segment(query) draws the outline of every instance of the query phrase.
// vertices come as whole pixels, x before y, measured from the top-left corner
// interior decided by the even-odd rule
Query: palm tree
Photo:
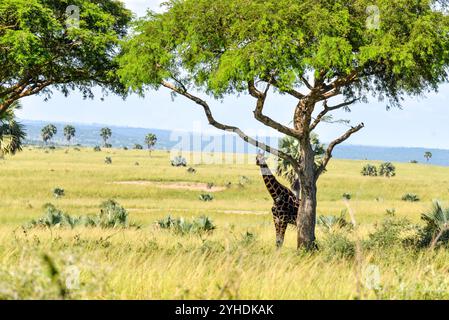
[[[155,134],[150,133],[146,135],[145,139],[145,143],[147,146],[151,157],[151,152],[157,141],[157,138]]]
[[[430,152],[425,152],[424,156],[426,159],[428,163],[430,160],[433,156],[434,155]]]
[[[104,147],[109,147],[110,145],[108,143],[109,138],[112,136],[112,132],[110,128],[106,127],[104,128],[102,128],[100,132],[100,136],[101,136],[104,142]]]
[[[45,144],[47,144],[53,137],[57,132],[57,129],[55,125],[51,124],[48,125],[42,128],[41,133],[42,138]]]
[[[23,125],[16,121],[15,114],[15,110],[20,109],[21,105],[17,102],[9,107],[6,111],[0,114],[0,158],[4,158],[4,155],[10,154],[14,154],[22,150],[23,142],[26,136],[25,130]]]
[[[289,162],[279,158],[278,162],[277,173],[287,179],[291,183],[291,188],[295,191],[298,198],[299,198],[300,188],[300,183],[297,174]],[[297,159],[300,157],[300,148],[299,141],[292,137],[286,136],[280,140],[279,147],[281,151]],[[311,139],[312,145],[315,155],[316,162],[320,161],[325,152],[324,145],[320,142],[317,134],[311,133]]]
[[[75,136],[76,132],[75,126],[74,128],[72,125],[68,125],[64,127],[64,135],[68,143],[69,145],[71,141]]]

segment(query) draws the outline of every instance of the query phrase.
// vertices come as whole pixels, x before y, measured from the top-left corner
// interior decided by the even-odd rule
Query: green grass
[[[61,279],[66,280],[68,269],[75,268],[81,272],[79,288],[69,291],[68,297],[76,299],[178,299],[348,299],[363,298],[408,299],[449,298],[448,253],[442,249],[415,251],[396,247],[375,251],[365,251],[353,258],[333,256],[323,250],[316,253],[298,253],[295,248],[296,229],[289,227],[284,248],[280,251],[275,250],[275,235],[270,210],[272,203],[252,158],[245,164],[206,164],[194,166],[198,173],[190,174],[185,167],[177,168],[171,166],[169,152],[153,152],[151,158],[145,150],[106,150],[95,152],[87,148],[80,151],[60,149],[46,153],[41,149],[28,148],[23,152],[0,163],[0,298],[60,298],[59,284],[47,275],[48,262],[42,257],[48,254],[60,272]],[[397,178],[362,177],[360,171],[367,162],[333,160],[319,183],[319,215],[339,215],[346,207],[341,194],[351,193],[350,208],[355,214],[360,230],[351,238],[364,238],[385,215],[387,209],[395,209],[397,217],[406,217],[416,223],[420,223],[420,215],[428,209],[435,198],[449,204],[449,168],[412,164],[396,164]],[[66,213],[76,216],[98,214],[100,203],[113,198],[129,211],[129,220],[142,228],[104,230],[99,228],[39,229],[22,230],[21,225],[44,215],[43,204],[51,202]],[[158,228],[155,222],[168,216],[191,219],[207,215],[217,227],[213,232],[199,235],[182,235]],[[164,189],[154,185],[118,184],[114,182],[147,180],[166,183],[186,182],[213,183],[215,187],[224,187],[231,181],[231,187],[213,194],[213,201],[203,203],[198,197],[205,191]],[[379,270],[381,287],[374,289],[365,285],[364,275],[372,264]],[[400,200],[405,193],[416,193],[422,201],[413,203]],[[65,189],[65,196],[55,200],[52,192],[57,187]],[[250,179],[243,187],[238,185],[242,175]],[[106,156],[112,157],[112,165],[103,163]],[[323,231],[318,230],[318,240],[325,238]]]

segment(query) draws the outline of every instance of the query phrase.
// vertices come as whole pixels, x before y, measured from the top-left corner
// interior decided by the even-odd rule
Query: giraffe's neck
[[[275,200],[277,199],[281,193],[286,192],[288,193],[288,189],[277,181],[277,180],[270,170],[267,165],[262,165],[260,166],[263,179],[267,189],[269,192],[274,201]]]

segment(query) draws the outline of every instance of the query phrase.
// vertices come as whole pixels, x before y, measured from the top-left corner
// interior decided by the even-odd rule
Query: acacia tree
[[[298,174],[301,185],[301,203],[298,214],[298,247],[314,247],[317,200],[317,180],[325,171],[335,147],[348,139],[364,127],[363,122],[351,127],[328,145],[322,160],[317,164],[310,140],[311,134],[331,112],[342,109],[348,111],[355,102],[367,102],[370,95],[386,101],[387,107],[399,106],[403,97],[409,95],[420,95],[428,91],[437,90],[439,85],[448,80],[447,68],[449,61],[449,17],[434,8],[435,0],[403,0],[399,1],[379,0],[228,0],[219,1],[201,0],[170,0],[166,5],[166,12],[158,14],[151,12],[136,24],[135,35],[125,44],[123,53],[119,58],[121,68],[119,74],[126,85],[142,94],[149,88],[156,89],[164,87],[202,107],[210,124],[216,128],[235,133],[247,142],[290,162]],[[263,124],[298,140],[300,146],[299,157],[294,158],[245,134],[240,128],[220,122],[214,117],[207,97],[222,99],[226,95],[247,92],[254,100],[254,117]],[[263,112],[268,97],[277,94],[291,95],[296,101],[291,126],[280,123]],[[374,4],[380,14],[380,20],[368,15],[366,9]]]
[[[114,72],[117,66],[113,58],[117,50],[118,41],[125,35],[132,13],[124,7],[122,1],[110,0],[0,0],[0,7],[0,78],[0,114],[5,112],[14,102],[24,97],[36,94],[42,94],[49,99],[52,89],[57,90],[66,95],[72,90],[79,89],[85,97],[93,97],[92,87],[99,86],[106,92],[111,91],[123,94],[124,90]],[[70,15],[79,13],[79,21]]]
[[[433,155],[432,153],[428,151],[429,152],[425,152],[424,157],[428,163],[430,160],[433,156]]]

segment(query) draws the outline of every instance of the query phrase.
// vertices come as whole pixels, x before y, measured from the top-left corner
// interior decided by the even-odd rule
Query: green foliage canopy
[[[195,87],[217,96],[247,90],[247,82],[253,80],[271,80],[282,93],[296,87],[304,87],[303,77],[313,74],[317,81],[330,85],[339,79],[343,96],[348,100],[352,98],[363,99],[372,94],[380,99],[388,98],[390,105],[399,105],[403,95],[420,95],[430,90],[437,90],[439,84],[448,80],[449,46],[449,17],[440,11],[434,9],[435,1],[425,0],[401,0],[392,2],[388,0],[275,0],[226,0],[220,1],[198,0],[170,0],[167,4],[168,11],[162,14],[150,13],[136,24],[136,34],[125,44],[125,53],[120,59],[122,67],[120,74],[124,82],[133,89],[140,91],[147,87],[159,88],[163,81],[176,79],[178,85]],[[367,29],[367,7],[377,5],[380,13],[380,24],[378,28]]]
[[[92,87],[99,86],[106,90],[123,93],[123,87],[119,82],[114,71],[117,65],[113,58],[117,52],[118,42],[126,33],[127,25],[131,18],[131,12],[125,8],[120,0],[0,0],[0,63],[2,67],[0,71],[0,113],[4,112],[13,102],[23,97],[40,93],[49,97],[51,93],[50,88],[60,91],[66,95],[72,90],[79,89],[85,97],[93,97]],[[70,24],[70,13],[69,6],[79,7],[79,23]]]

